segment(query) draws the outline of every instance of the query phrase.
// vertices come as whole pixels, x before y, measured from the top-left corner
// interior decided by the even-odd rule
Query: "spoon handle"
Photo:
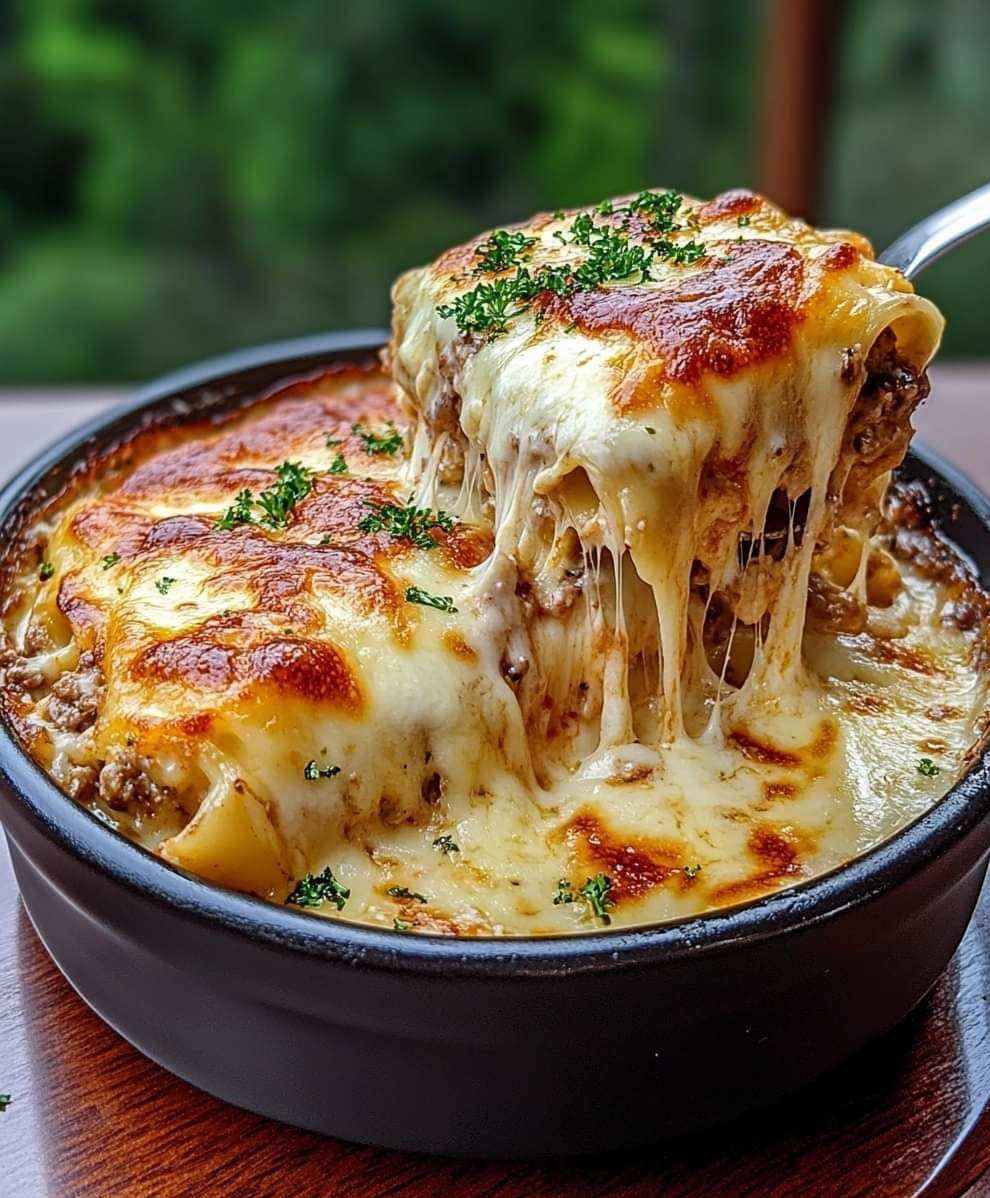
[[[908,278],[912,279],[951,249],[979,233],[990,226],[990,182],[932,213],[900,236],[880,254],[879,261],[898,269]]]

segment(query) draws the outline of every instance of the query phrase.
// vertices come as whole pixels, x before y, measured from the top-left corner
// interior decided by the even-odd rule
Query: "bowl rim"
[[[56,845],[124,887],[179,914],[274,947],[392,972],[483,978],[536,977],[616,970],[716,954],[822,923],[897,886],[961,840],[990,813],[990,744],[985,745],[961,779],[932,807],[879,845],[824,873],[746,903],[664,923],[536,937],[453,938],[426,933],[413,935],[360,923],[312,915],[216,885],[178,869],[123,836],[65,794],[32,759],[5,718],[0,718],[0,775],[31,822]],[[254,368],[285,365],[285,380],[292,379],[294,361],[302,375],[318,368],[313,358],[343,361],[377,351],[388,338],[382,329],[361,329],[262,344],[215,357],[169,373],[138,389],[134,395],[67,433],[29,460],[0,491],[0,529],[15,519],[23,502],[54,468],[77,461],[84,446],[114,429],[124,435],[135,427],[134,418],[175,398],[177,393],[215,384]],[[910,454],[967,505],[990,538],[990,500],[973,482],[930,450],[914,446]]]

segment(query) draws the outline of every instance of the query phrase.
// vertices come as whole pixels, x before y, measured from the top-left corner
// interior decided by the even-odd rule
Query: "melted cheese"
[[[663,920],[749,899],[839,864],[891,834],[945,793],[983,729],[983,606],[967,630],[952,615],[971,580],[902,559],[890,529],[876,530],[875,489],[885,485],[890,455],[847,455],[850,422],[873,342],[892,328],[901,358],[920,373],[938,342],[940,317],[850,235],[817,234],[746,194],[691,208],[707,260],[662,270],[651,283],[617,286],[525,313],[494,339],[466,337],[436,309],[470,285],[475,242],[398,282],[392,360],[398,389],[376,373],[340,371],[293,385],[222,424],[143,434],[37,521],[38,551],[21,553],[7,598],[5,709],[36,758],[75,796],[173,863],[216,882],[283,901],[301,876],[328,868],[350,892],[342,917],[453,934],[542,934],[603,926],[579,891],[588,878],[608,877],[608,913],[615,925]],[[270,488],[285,461],[313,471],[313,487],[294,507],[285,528],[215,526],[241,491]],[[427,546],[367,526],[367,513],[409,501],[454,515],[453,528],[431,524]],[[570,216],[532,221],[535,262],[559,263]],[[804,625],[809,580],[857,619]],[[789,502],[782,555],[758,551],[779,494]],[[396,422],[405,442],[401,454],[372,453],[361,433]],[[410,588],[448,599],[454,611],[408,601]],[[38,581],[39,553],[53,574]]]
[[[462,334],[444,306],[476,282],[479,239],[400,279],[394,290],[393,368],[419,427],[417,472],[430,479],[424,456],[452,439],[464,457],[465,494],[459,510],[475,510],[477,488],[491,501],[497,543],[490,574],[542,579],[560,555],[562,534],[575,534],[584,552],[613,562],[616,594],[622,600],[621,571],[630,567],[643,585],[634,597],[654,610],[635,613],[638,630],[658,643],[631,639],[627,611],[619,601],[607,631],[614,643],[602,719],[602,747],[626,746],[635,734],[627,687],[631,660],[642,654],[658,657],[663,740],[684,734],[690,648],[689,604],[694,572],[705,570],[709,593],[739,590],[736,613],[750,624],[760,621],[775,601],[774,616],[744,692],[731,700],[740,709],[770,692],[794,691],[800,681],[803,616],[812,556],[842,504],[845,478],[836,477],[847,421],[863,382],[863,372],[847,368],[851,354],[862,359],[885,328],[894,330],[902,356],[920,373],[938,346],[942,318],[897,272],[871,261],[868,244],[851,233],[818,233],[746,192],[684,208],[685,228],[706,254],[692,266],[655,262],[648,281],[616,284],[531,306],[494,338]],[[740,562],[740,538],[761,541],[773,495],[809,499],[802,544],[778,570]],[[515,230],[534,241],[524,260],[531,269],[571,267],[583,254],[568,233],[576,213],[538,217]],[[556,674],[560,658],[534,646],[542,678]],[[599,218],[603,229],[631,224],[618,214]],[[602,654],[586,655],[584,675]]]

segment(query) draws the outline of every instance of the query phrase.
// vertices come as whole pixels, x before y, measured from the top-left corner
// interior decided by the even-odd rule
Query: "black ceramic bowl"
[[[651,1142],[768,1103],[819,1075],[897,1023],[928,991],[954,952],[974,909],[990,850],[988,755],[934,808],[885,844],[836,871],[746,906],[661,926],[546,939],[460,940],[406,935],[315,917],[230,892],[184,874],[123,839],[62,794],[5,729],[0,729],[0,809],[25,907],[52,957],[90,1006],[140,1050],[195,1085],[243,1107],[321,1132],[390,1147],[472,1155],[581,1153]],[[249,351],[170,376],[146,389],[133,402],[66,438],[23,471],[0,495],[0,527],[7,538],[32,498],[58,489],[76,462],[149,419],[178,417],[240,400],[337,359],[367,359],[382,341],[375,332],[316,338]],[[922,454],[906,463],[906,474],[931,480],[934,504],[947,532],[975,562],[986,583],[990,574],[990,503],[969,484]]]

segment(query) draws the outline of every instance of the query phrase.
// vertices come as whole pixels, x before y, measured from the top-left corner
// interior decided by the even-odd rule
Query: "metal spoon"
[[[990,227],[990,182],[928,216],[900,236],[879,255],[880,262],[898,269],[909,279],[913,279],[952,248]]]

